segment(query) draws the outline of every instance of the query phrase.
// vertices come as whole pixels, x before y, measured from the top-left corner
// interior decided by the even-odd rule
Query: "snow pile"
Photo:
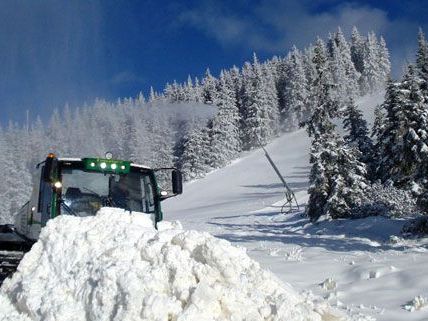
[[[31,321],[31,319],[24,315],[18,312],[15,307],[14,307],[6,296],[0,294],[0,320],[5,321]]]
[[[411,300],[408,304],[404,305],[404,309],[410,312],[411,312],[422,309],[423,308],[427,306],[428,306],[428,299],[424,297],[419,295],[420,296],[416,296],[412,301]]]
[[[79,218],[70,216],[62,216],[50,221],[31,251],[24,258],[14,276],[3,284],[0,295],[0,320],[6,320],[14,315],[13,319],[22,320],[123,320],[317,320],[342,320],[339,316],[333,314],[325,304],[317,304],[300,296],[288,285],[282,283],[271,273],[260,268],[259,264],[248,257],[244,249],[232,246],[229,242],[215,238],[209,234],[183,230],[178,223],[160,224],[159,231],[155,230],[148,215],[104,208],[94,217]]]

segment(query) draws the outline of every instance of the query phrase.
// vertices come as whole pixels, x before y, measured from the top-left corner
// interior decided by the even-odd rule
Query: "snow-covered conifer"
[[[207,69],[204,77],[202,81],[203,95],[203,102],[207,104],[214,104],[215,102],[216,94],[217,80],[211,74],[209,69]]]
[[[283,126],[286,130],[293,130],[298,128],[299,123],[306,120],[309,116],[310,112],[308,100],[309,93],[308,92],[308,86],[303,65],[302,53],[294,46],[284,63],[285,71],[284,79],[281,83],[282,87],[282,97],[285,107],[281,110]]]
[[[357,107],[354,102],[353,98],[350,98],[346,105],[344,113],[344,128],[348,134],[344,138],[347,144],[353,147],[356,147],[360,152],[362,156],[358,159],[367,165],[370,165],[372,161],[373,144],[369,136],[369,133],[367,125],[367,121],[363,118],[363,114]]]
[[[365,94],[370,92],[374,92],[380,89],[384,88],[386,82],[389,76],[390,71],[389,54],[384,39],[379,43],[376,36],[373,32],[370,32],[365,43],[364,50],[364,60],[363,58],[364,68],[360,80],[360,85],[361,93]]]
[[[421,89],[421,80],[418,76],[414,66],[409,66],[408,70],[401,83],[395,83],[389,82],[383,107],[386,111],[385,126],[378,138],[377,145],[382,156],[378,168],[381,177],[384,181],[390,179],[399,187],[403,187],[412,188],[412,185],[418,180],[417,176],[424,164],[428,151],[427,145],[428,141],[427,129],[428,127],[428,110]]]
[[[323,215],[333,218],[349,217],[353,207],[359,205],[364,195],[364,191],[367,186],[365,164],[358,160],[360,153],[356,148],[346,145],[343,140],[334,130],[334,125],[330,123],[329,129],[316,139],[314,139],[312,144],[310,162],[312,165],[310,176],[310,185],[308,192],[310,196],[306,213],[312,221],[316,221]]]
[[[424,89],[427,93],[428,91],[428,84],[427,86],[428,78],[428,43],[425,37],[425,35],[421,28],[418,34],[418,47],[416,59],[416,66],[418,70],[419,76],[423,79],[425,83],[425,87]]]
[[[221,167],[223,166],[236,157],[241,148],[239,126],[239,112],[236,100],[233,81],[230,75],[224,72],[222,72],[220,76],[216,103],[218,107],[218,112],[212,121],[211,140],[211,166],[215,168]]]
[[[386,83],[390,76],[391,69],[391,65],[389,57],[389,52],[385,41],[383,37],[381,35],[378,47],[378,61],[380,74],[379,75],[379,80],[378,80],[380,88],[384,87]]]
[[[209,128],[204,126],[204,127],[195,127],[184,139],[183,146],[183,152],[180,161],[180,166],[185,180],[189,180],[203,177],[211,168],[209,164],[210,162],[209,146],[210,142]]]
[[[244,149],[250,149],[259,145],[259,143],[264,144],[275,135],[275,129],[278,119],[274,119],[278,114],[276,97],[276,91],[268,89],[273,84],[272,77],[264,71],[262,66],[254,53],[254,59],[252,64],[245,64],[243,71],[243,89],[242,110],[243,118],[242,123],[243,139]]]
[[[339,111],[338,104],[331,95],[332,87],[331,75],[329,71],[325,45],[323,41],[318,38],[314,50],[313,62],[316,70],[316,77],[312,85],[313,86],[309,96],[309,102],[311,105],[312,111],[311,115],[306,122],[308,134],[316,139],[331,130],[331,122],[328,120],[338,116]]]
[[[329,42],[329,46],[331,61],[331,69],[334,85],[335,83],[335,91],[338,101],[345,102],[350,97],[354,97],[359,93],[358,86],[358,80],[360,75],[356,70],[351,57],[351,51],[343,33],[339,27],[338,31],[331,35]]]
[[[364,69],[364,45],[365,41],[364,37],[361,36],[357,28],[354,26],[352,30],[351,41],[351,57],[357,72],[362,73]]]

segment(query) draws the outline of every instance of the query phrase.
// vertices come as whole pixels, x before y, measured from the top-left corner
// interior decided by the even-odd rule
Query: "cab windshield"
[[[152,182],[148,173],[136,172],[132,172],[123,175],[113,174],[107,174],[95,172],[88,172],[81,169],[63,168],[61,172],[62,184],[61,211],[65,214],[69,214],[79,216],[87,216],[94,215],[101,207],[105,206],[122,208],[126,210],[150,213],[155,213],[154,191]]]

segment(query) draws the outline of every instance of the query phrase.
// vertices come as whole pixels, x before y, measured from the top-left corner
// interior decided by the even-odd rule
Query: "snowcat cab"
[[[37,240],[41,230],[49,220],[59,215],[87,216],[94,215],[102,207],[115,207],[130,211],[141,212],[152,216],[155,224],[163,219],[160,202],[165,199],[182,193],[182,176],[180,171],[174,168],[166,168],[154,169],[122,160],[114,160],[108,152],[105,158],[58,158],[53,154],[49,154],[46,160],[37,165],[37,170],[31,199],[17,212],[15,225],[6,225],[0,226],[0,285],[2,281],[1,273],[5,269],[4,262],[9,262],[3,251],[28,251]]]

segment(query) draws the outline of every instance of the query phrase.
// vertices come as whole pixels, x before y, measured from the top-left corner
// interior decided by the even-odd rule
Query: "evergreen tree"
[[[421,80],[418,76],[413,66],[409,66],[408,71],[404,77],[403,82],[394,84],[390,81],[387,88],[386,97],[383,107],[386,111],[385,126],[378,136],[377,145],[382,156],[378,168],[379,175],[384,181],[390,179],[399,187],[411,188],[418,180],[417,176],[420,172],[424,162],[426,153],[428,151],[427,144],[428,109],[421,90]]]
[[[358,86],[358,80],[360,75],[356,70],[353,62],[352,61],[350,48],[340,28],[339,27],[337,32],[330,36],[329,46],[331,61],[331,68],[336,96],[338,101],[346,102],[349,97],[354,97],[359,93]]]
[[[12,202],[14,196],[13,193],[17,191],[14,188],[17,182],[12,181],[15,178],[10,175],[5,175],[1,185],[0,183],[0,224],[8,224],[13,223],[13,216],[11,212]],[[8,145],[6,139],[0,127],[0,170],[5,173],[15,173],[16,169],[13,162],[12,155],[8,150]]]
[[[364,57],[363,61],[364,65],[363,71],[360,80],[360,88],[362,94],[371,93],[384,88],[390,73],[390,69],[389,54],[383,37],[379,43],[375,34],[371,31],[368,35],[364,48]]]
[[[310,137],[314,137],[316,139],[331,130],[329,122],[324,122],[325,119],[331,119],[338,116],[339,112],[338,103],[333,98],[331,93],[332,87],[331,75],[329,71],[325,45],[323,41],[319,37],[314,48],[313,62],[316,72],[316,77],[314,80],[312,90],[309,97],[309,102],[312,106],[312,115],[307,121],[307,130]]]
[[[295,46],[289,54],[284,64],[285,68],[285,76],[282,85],[283,85],[282,94],[285,107],[281,110],[284,126],[286,130],[293,130],[297,128],[299,123],[306,120],[309,116],[310,113],[308,99],[309,95],[308,90],[308,86],[303,65],[303,59],[301,54]]]
[[[233,86],[233,81],[230,75],[224,72],[221,72],[217,97],[218,114],[214,118],[212,124],[211,165],[214,168],[222,167],[237,156],[240,150],[239,114],[235,93]]]
[[[185,136],[183,144],[183,152],[180,161],[180,165],[183,175],[185,181],[203,177],[212,168],[208,165],[211,161],[209,153],[209,147],[210,141],[209,128],[205,127],[196,127],[189,134]]]
[[[279,113],[278,98],[278,94],[276,85],[275,80],[275,72],[270,64],[266,63],[262,65],[262,90],[265,94],[265,100],[266,98],[265,106],[267,114],[268,120],[268,125],[267,129],[269,138],[275,137],[279,132],[280,117]]]
[[[389,52],[385,41],[383,37],[381,35],[378,50],[378,61],[380,74],[379,75],[379,85],[382,89],[385,85],[390,76],[391,68],[391,66],[389,58]]]
[[[372,161],[373,143],[369,137],[369,133],[366,120],[363,118],[363,114],[357,107],[354,102],[353,98],[350,98],[346,106],[344,114],[344,128],[347,134],[344,138],[347,144],[358,149],[361,155],[359,160],[369,166],[371,165]]]
[[[345,145],[341,138],[339,138],[328,146],[333,153],[333,157],[328,159],[335,165],[332,169],[331,182],[331,190],[326,205],[325,214],[334,219],[339,218],[343,218],[352,216],[352,209],[361,204],[368,184],[366,177],[367,173],[365,164],[359,161],[360,153],[355,147]]]
[[[428,106],[421,88],[423,81],[419,76],[414,66],[410,66],[402,84],[404,90],[408,92],[406,103],[403,107],[406,119],[406,132],[404,136],[404,174],[407,174],[407,178],[404,178],[411,186],[414,191],[419,190],[421,185],[428,175],[428,171],[426,171],[426,162],[428,158]]]
[[[361,36],[357,28],[354,26],[352,30],[351,41],[351,57],[354,64],[355,68],[358,73],[362,74],[364,70],[364,45],[365,41],[364,37]]]
[[[380,157],[377,167],[377,176],[383,181],[388,180],[397,170],[397,168],[401,162],[401,152],[400,147],[403,146],[402,135],[403,134],[404,114],[402,108],[404,101],[403,93],[400,91],[399,84],[395,84],[392,80],[389,80],[387,86],[385,97],[385,100],[381,107],[385,112],[385,117],[383,129],[378,134],[377,138],[376,149]]]
[[[275,135],[278,114],[276,92],[267,88],[273,85],[271,77],[263,71],[263,67],[258,61],[256,55],[254,55],[253,65],[245,64],[243,71],[244,83],[242,106],[244,117],[242,123],[244,149],[250,149],[265,143]]]
[[[26,162],[22,160],[22,155],[25,155],[25,149],[26,147],[22,140],[24,138],[23,133],[16,124],[10,123],[7,132],[3,135],[0,130],[0,151],[3,155],[0,165],[4,171],[4,173],[7,173],[2,183],[4,185],[3,190],[2,201],[6,203],[2,206],[5,210],[4,214],[9,222],[7,223],[12,223],[14,216],[17,212],[28,200],[31,193],[32,183],[32,177]]]
[[[151,85],[150,89],[149,100],[150,103],[153,103],[156,99],[157,96],[155,92],[153,87]],[[167,85],[168,87],[168,84]]]
[[[327,116],[323,119],[319,119],[324,125],[314,126],[317,128],[325,128],[326,130],[316,135],[312,143],[310,161],[312,165],[310,176],[310,185],[308,192],[310,196],[306,213],[310,217],[311,221],[316,221],[323,215],[333,218],[338,218],[350,216],[352,208],[360,204],[367,186],[365,165],[358,160],[360,153],[356,148],[346,145],[343,140],[334,130],[334,126]]]
[[[207,104],[213,104],[215,103],[216,93],[217,81],[211,74],[209,69],[207,69],[204,77],[202,83],[203,98],[203,102]]]
[[[419,30],[418,39],[418,47],[416,59],[416,65],[418,72],[419,76],[422,80],[423,82],[421,85],[425,96],[428,97],[428,43],[422,30],[422,29]]]
[[[385,114],[381,105],[377,105],[374,110],[374,121],[371,133],[371,138],[376,139],[378,136],[379,138],[381,134],[385,129]]]

